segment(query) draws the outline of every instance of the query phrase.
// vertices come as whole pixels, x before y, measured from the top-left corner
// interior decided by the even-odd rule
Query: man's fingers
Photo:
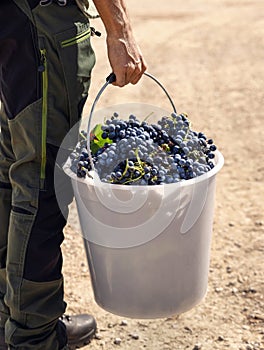
[[[140,61],[137,65],[137,70],[136,68],[131,76],[130,81],[131,84],[136,84],[141,78],[143,74],[146,70],[146,68],[147,68],[145,63],[142,58]]]
[[[146,69],[146,65],[143,59],[141,58],[137,60],[136,59],[133,63],[132,61],[127,64],[117,71],[114,72],[116,76],[116,81],[112,84],[116,86],[122,87],[130,83],[135,84],[139,81]]]
[[[125,67],[121,70],[116,70],[114,71],[116,78],[115,82],[113,82],[113,85],[120,87],[122,87],[126,85],[126,69]]]
[[[146,68],[144,64],[140,57],[140,59],[132,63],[127,66],[126,75],[125,79],[126,83],[127,84],[131,83],[132,84],[136,84],[140,79]]]
[[[137,63],[128,65],[126,69],[126,73],[125,78],[126,84],[128,84],[135,80],[135,77],[137,77],[141,75],[141,62],[139,62]]]

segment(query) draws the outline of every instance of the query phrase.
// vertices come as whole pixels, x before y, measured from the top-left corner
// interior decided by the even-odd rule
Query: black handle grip
[[[112,72],[106,79],[106,81],[110,84],[116,81],[116,75]]]

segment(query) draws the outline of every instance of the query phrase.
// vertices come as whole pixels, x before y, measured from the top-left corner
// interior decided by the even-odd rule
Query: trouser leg
[[[12,190],[8,174],[10,166],[14,160],[14,155],[12,151],[11,141],[10,136],[9,130],[7,122],[7,117],[4,111],[3,105],[1,106],[0,113],[0,124],[1,128],[0,139],[0,328],[4,328],[6,320],[9,316],[9,310],[4,301],[4,297],[6,292],[6,267],[7,245],[7,241],[9,224],[9,220],[11,209],[11,204]]]
[[[61,273],[61,265],[62,261],[60,247],[63,237],[62,230],[65,222],[56,205],[56,198],[54,194],[53,175],[53,168],[56,155],[47,146],[47,177],[44,191],[40,191],[39,181],[40,169],[41,102],[38,98],[39,91],[37,65],[37,54],[32,43],[31,27],[25,15],[19,15],[13,32],[7,33],[8,38],[2,42],[0,53],[1,71],[1,97],[6,113],[1,113],[1,185],[0,204],[1,226],[1,269],[0,273],[1,321],[6,330],[6,340],[11,349],[61,349],[66,343],[66,335],[63,329],[58,330],[57,321],[66,308],[63,299],[63,281]],[[23,28],[23,38],[19,32],[19,22]],[[13,15],[18,15],[18,9],[13,6]],[[58,336],[58,332],[63,333],[60,342]],[[21,79],[24,75],[28,75],[29,79]],[[9,57],[6,57],[5,51],[9,51]],[[52,230],[48,231],[46,221]],[[15,58],[19,54],[19,62]]]
[[[58,350],[65,345],[59,342],[58,332],[63,340],[63,329],[58,329],[58,318],[64,311],[66,306],[63,300],[63,279],[61,273],[62,259],[60,245],[63,239],[62,231],[66,222],[67,206],[71,200],[71,192],[67,197],[63,209],[58,207],[53,181],[54,165],[57,149],[65,134],[80,115],[89,88],[90,74],[94,60],[88,39],[81,42],[81,48],[73,47],[58,54],[57,50],[62,46],[53,42],[53,35],[48,35],[49,31],[55,34],[57,23],[65,26],[55,37],[59,40],[66,40],[73,31],[67,32],[70,21],[76,20],[79,29],[87,33],[87,22],[73,5],[66,10],[54,5],[44,9],[34,8],[37,19],[40,23],[38,29],[49,54],[47,67],[49,80],[48,97],[47,144],[43,142],[43,100],[39,83],[40,77],[38,70],[40,56],[36,51],[36,33],[32,31],[32,25],[24,14],[13,3],[12,15],[14,26],[14,33],[7,33],[9,40],[4,40],[4,44],[16,43],[11,47],[9,58],[0,66],[1,90],[1,98],[8,116],[6,123],[10,137],[11,145],[5,145],[12,151],[14,158],[6,167],[4,182],[10,183],[12,187],[12,211],[9,200],[8,239],[6,265],[7,285],[3,292],[5,305],[10,314],[5,324],[6,336],[10,349]],[[41,186],[41,166],[43,159],[43,145],[45,149],[46,166],[44,187]],[[6,12],[0,22],[2,26],[10,17]],[[4,1],[5,6],[9,6],[13,1]],[[91,57],[88,67],[84,63],[84,58],[88,62]],[[67,88],[64,81],[67,76]],[[61,66],[61,59],[66,66]],[[67,192],[69,188],[70,182],[66,187]],[[76,23],[72,23],[74,31]],[[76,59],[81,59],[78,65]],[[5,25],[10,28],[9,22]]]
[[[31,214],[25,213],[17,207],[11,212],[9,228],[9,240],[15,244],[8,244],[7,269],[9,280],[5,300],[10,309],[10,317],[6,323],[6,338],[12,349],[61,349],[66,342],[66,333],[60,345],[57,330],[57,320],[64,313],[66,305],[63,300],[63,280],[61,272],[62,258],[60,246],[63,240],[63,230],[66,220],[57,203],[53,182],[53,176],[56,153],[57,148],[48,144],[47,151],[46,180],[46,189],[38,192],[38,208]]]
[[[0,239],[0,328],[4,328],[6,321],[9,316],[9,309],[6,305],[4,301],[4,297],[6,292],[6,266],[7,244],[7,235],[9,223],[9,219],[11,208],[11,188],[3,187],[7,185],[0,183],[0,214],[1,218]]]
[[[40,122],[39,103],[33,102],[26,107],[14,118],[9,113],[9,120],[7,114],[2,111],[1,116],[0,180],[0,215],[1,219],[0,238],[0,298],[1,326],[5,326],[6,340],[9,345],[10,349],[55,349],[62,349],[67,343],[66,330],[57,321],[64,311],[66,306],[63,300],[63,279],[61,273],[62,259],[60,245],[63,239],[62,231],[66,221],[57,204],[53,181],[53,172],[57,148],[51,145],[47,146],[47,153],[45,189],[40,190],[39,183],[40,164],[39,149]],[[28,96],[24,94],[24,102],[26,106],[31,101],[27,100]],[[11,106],[8,111],[13,111]]]

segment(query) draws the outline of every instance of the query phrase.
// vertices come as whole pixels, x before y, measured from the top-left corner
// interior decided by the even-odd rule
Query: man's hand
[[[128,39],[111,37],[110,34],[107,38],[108,55],[110,64],[112,69],[116,76],[116,80],[113,84],[121,87],[125,85],[130,83],[135,84],[139,81],[142,75],[146,69],[146,64],[143,58],[140,50],[133,38]]]
[[[136,84],[139,80],[147,68],[146,63],[138,46],[133,35],[124,0],[106,0],[102,1],[98,0],[94,0],[95,5],[105,26],[107,34],[107,48],[109,61],[112,69],[116,76],[116,81],[112,84],[121,87],[129,83]]]

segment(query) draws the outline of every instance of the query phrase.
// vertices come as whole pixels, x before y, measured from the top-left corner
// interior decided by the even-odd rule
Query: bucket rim
[[[212,169],[204,174],[191,179],[179,181],[179,182],[167,184],[147,185],[129,185],[111,184],[103,183],[103,185],[111,185],[111,189],[118,190],[135,190],[148,188],[146,189],[151,190],[157,190],[158,188],[162,188],[162,186],[186,187],[208,180],[214,176],[220,171],[224,164],[224,157],[222,153],[218,150],[216,150],[215,153],[216,164]],[[69,158],[63,167],[64,171],[72,180],[83,183],[90,186],[95,186],[93,179],[87,176],[84,178],[80,178],[70,169]]]

